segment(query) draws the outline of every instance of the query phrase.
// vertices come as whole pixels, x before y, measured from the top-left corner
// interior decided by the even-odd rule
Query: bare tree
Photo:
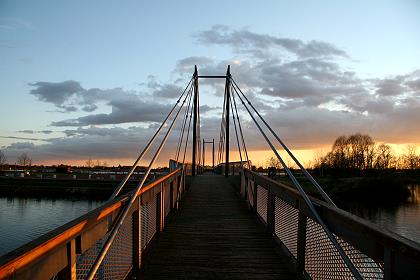
[[[3,151],[1,149],[0,151],[0,168],[1,170],[3,166],[6,162],[6,157]]]
[[[268,168],[269,167],[273,167],[277,169],[280,169],[281,168],[281,164],[279,160],[275,157],[272,157],[268,158],[266,162]]]
[[[420,155],[419,157],[416,153],[416,147],[413,145],[407,145],[407,149],[406,147],[407,152],[403,156],[404,167],[412,170],[420,168]]]
[[[23,166],[31,166],[32,162],[32,160],[26,153],[22,153],[17,159],[17,161],[18,165]]]
[[[88,168],[92,168],[94,164],[92,159],[90,158],[86,161],[85,166]]]
[[[0,152],[0,166],[5,164],[6,162],[6,157],[3,151],[1,149]]]
[[[395,161],[396,157],[393,153],[392,148],[388,145],[384,144],[380,144],[376,149],[376,156],[375,163],[374,165],[376,169],[386,169],[390,168],[395,167]]]

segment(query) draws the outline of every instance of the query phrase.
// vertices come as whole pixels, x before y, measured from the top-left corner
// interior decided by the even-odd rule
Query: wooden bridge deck
[[[186,196],[179,210],[165,231],[161,233],[147,255],[143,260],[143,269],[138,279],[295,279],[288,266],[288,262],[275,248],[274,241],[266,234],[253,215],[235,193],[234,189],[225,178],[219,175],[208,174],[196,177],[193,181],[190,191]]]

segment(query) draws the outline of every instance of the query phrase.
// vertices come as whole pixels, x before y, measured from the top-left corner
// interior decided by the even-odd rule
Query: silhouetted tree
[[[387,169],[395,167],[396,162],[396,158],[390,146],[385,144],[380,144],[376,149],[376,156],[375,163],[374,165],[375,169]]]
[[[419,157],[416,153],[416,147],[412,145],[408,145],[406,149],[408,151],[402,156],[403,164],[404,168],[412,170],[420,168],[420,155]]]
[[[17,159],[17,163],[21,166],[31,166],[32,162],[32,160],[26,153],[22,153]]]
[[[268,168],[269,167],[273,167],[277,169],[280,169],[281,168],[281,164],[279,160],[275,157],[272,157],[268,158],[266,162]]]
[[[3,151],[0,150],[0,166],[4,165],[6,162],[6,157]]]
[[[93,160],[90,158],[86,161],[85,166],[88,168],[92,168],[94,165]]]

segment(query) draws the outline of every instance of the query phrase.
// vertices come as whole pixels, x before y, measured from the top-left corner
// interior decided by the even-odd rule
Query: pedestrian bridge
[[[190,82],[173,108],[108,201],[100,207],[5,255],[0,258],[0,279],[418,279],[420,274],[420,245],[390,232],[338,208],[253,106],[233,79],[228,68],[226,76],[199,76],[196,69]],[[213,168],[205,173],[204,149],[205,140],[201,147],[198,89],[198,78],[226,78],[225,96],[216,164],[213,151]],[[282,165],[293,184],[286,185],[252,171],[236,105],[235,95],[239,99],[271,149]],[[174,160],[170,161],[168,174],[149,182],[146,180],[170,133],[185,103],[185,113],[180,132]],[[156,150],[143,177],[135,190],[123,195],[119,194],[145,154],[156,140],[163,128],[167,130]],[[280,145],[290,156],[319,193],[317,198],[307,195],[296,176],[287,166],[275,147],[276,143]],[[229,161],[229,122],[231,117],[234,124],[237,148],[241,160],[236,162]],[[192,118],[192,143],[191,162],[187,164],[186,155]],[[273,143],[267,135],[267,129],[277,141]],[[171,124],[166,123],[176,111]]]

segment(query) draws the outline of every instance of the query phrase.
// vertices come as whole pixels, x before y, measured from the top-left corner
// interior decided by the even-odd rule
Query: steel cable
[[[332,200],[325,192],[323,189],[297,159],[284,143],[278,136],[274,131],[268,124],[256,109],[242,91],[236,83],[232,78],[233,85],[234,84],[245,99],[253,110],[255,111],[258,116],[269,130],[276,139],[293,160],[299,167],[312,184],[314,185],[323,198],[327,202],[335,207],[337,207],[335,203]]]
[[[178,105],[183,96],[193,80],[193,78],[191,78],[189,82],[174,106],[172,108],[158,129],[153,136],[134,163],[131,168],[127,174],[123,179],[119,185],[110,197],[109,200],[111,200],[115,198],[121,191],[131,176],[146,152],[147,152],[154,141],[167,121],[173,113],[175,109]]]
[[[107,252],[112,244],[119,230],[128,214],[129,210],[136,199],[148,176],[151,170],[153,165],[160,153],[171,131],[188,96],[187,94],[184,99],[173,120],[160,144],[151,161],[141,181],[131,195],[129,200],[122,210],[122,212],[116,219],[111,230],[111,232],[92,266],[86,279],[88,280],[92,280],[94,277]]]
[[[330,231],[319,215],[312,202],[303,189],[282,158],[279,154],[276,149],[267,136],[247,106],[242,98],[234,86],[234,91],[237,95],[241,101],[243,105],[253,120],[259,130],[282,165],[292,181],[295,186],[298,190],[305,202],[317,221],[323,229],[329,239],[337,250],[346,265],[352,273],[355,278],[361,280],[363,279],[359,272],[336,239]]]

